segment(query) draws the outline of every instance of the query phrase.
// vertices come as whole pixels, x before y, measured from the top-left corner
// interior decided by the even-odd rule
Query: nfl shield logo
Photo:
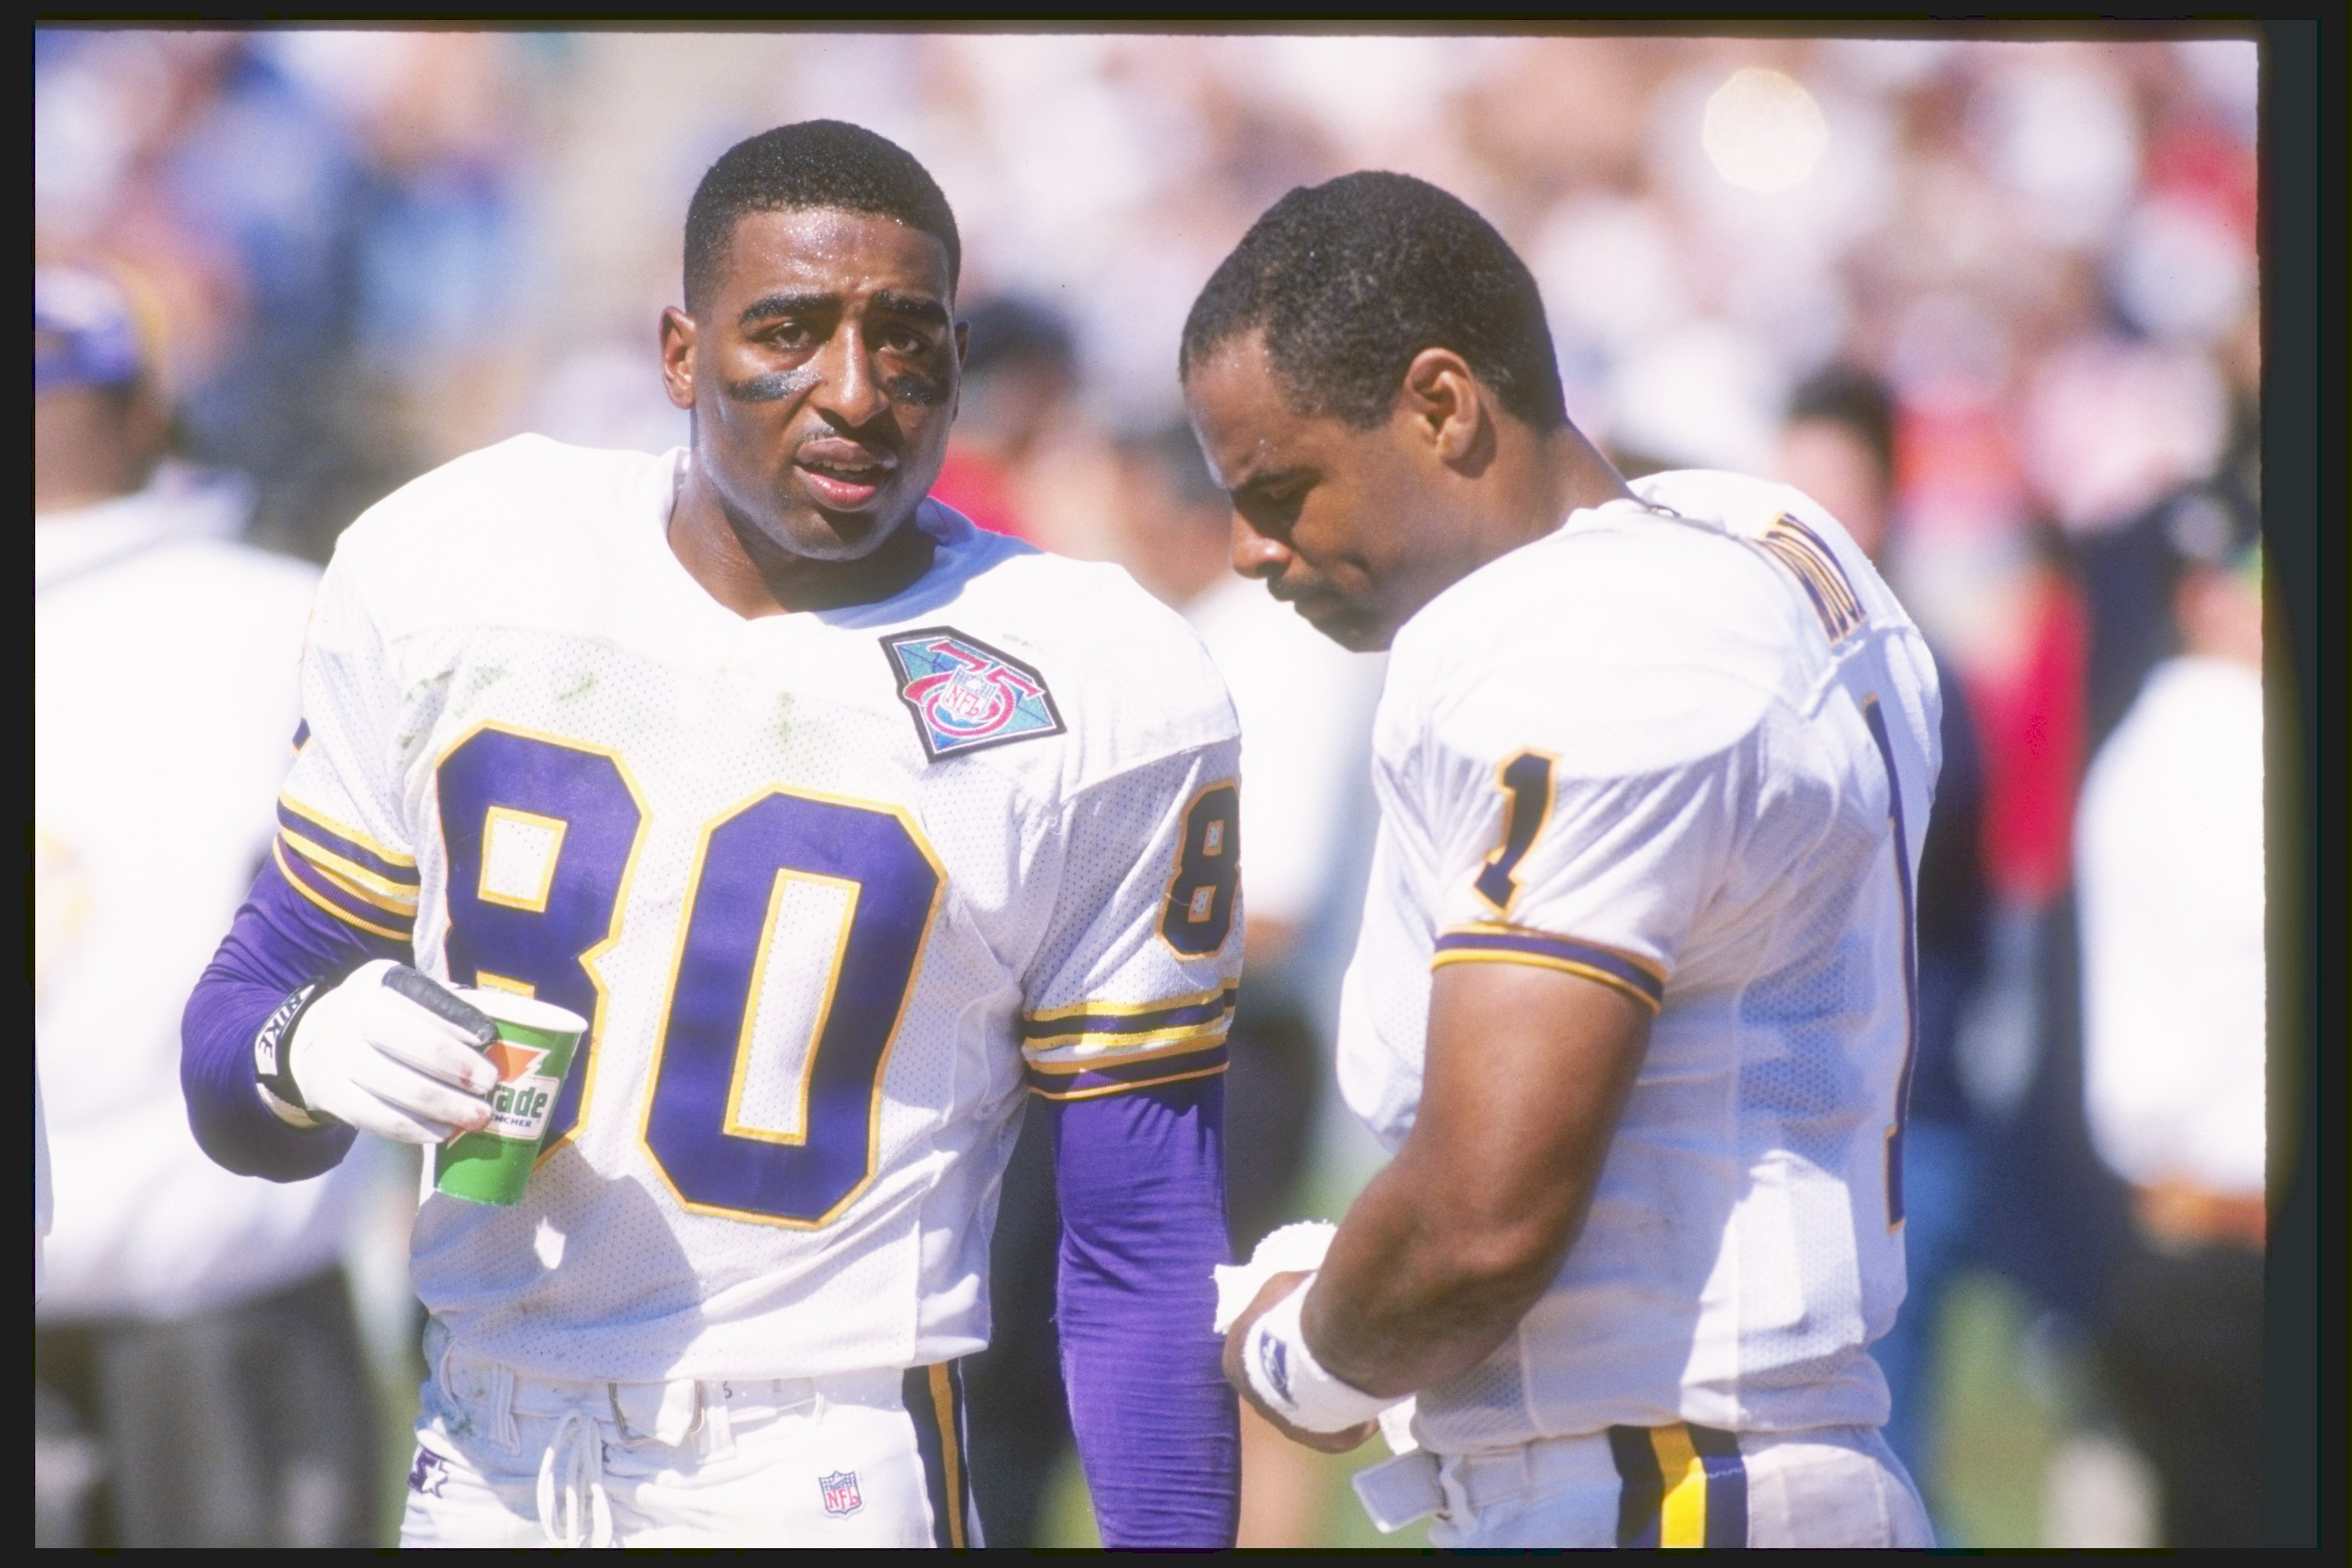
[[[862,1509],[862,1496],[855,1471],[839,1471],[819,1477],[819,1483],[825,1510],[830,1515],[845,1518]]]
[[[994,744],[1061,733],[1065,728],[1044,679],[1035,668],[950,627],[938,626],[883,637],[901,700],[914,716],[919,740],[930,760]]]

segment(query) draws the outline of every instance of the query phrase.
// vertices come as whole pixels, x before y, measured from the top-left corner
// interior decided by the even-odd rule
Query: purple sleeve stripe
[[[282,877],[294,890],[318,909],[365,932],[405,943],[413,933],[413,918],[396,915],[362,900],[297,853],[289,854],[282,838],[272,845],[272,857]]]
[[[1031,1092],[1049,1100],[1065,1100],[1093,1098],[1223,1073],[1230,1064],[1228,1048],[1221,1037],[1206,1049],[1102,1066],[1076,1066],[1076,1070],[1045,1071],[1032,1066],[1026,1072],[1026,1081]]]
[[[398,856],[368,844],[347,828],[298,807],[281,795],[278,809],[278,818],[286,831],[307,839],[324,851],[351,863],[362,872],[411,891],[420,884],[420,875],[413,858]]]
[[[1112,1039],[1150,1035],[1175,1028],[1221,1020],[1233,1010],[1239,991],[1236,982],[1208,994],[1135,1006],[1112,1004],[1081,1004],[1076,1008],[1060,1008],[1024,1017],[1018,1029],[1025,1044],[1068,1044],[1083,1039]]]
[[[291,829],[280,829],[278,844],[338,889],[364,904],[403,920],[413,919],[417,904],[417,890],[387,881],[322,848]]]
[[[1447,931],[1437,937],[1432,967],[1465,962],[1512,962],[1558,969],[1606,984],[1635,998],[1654,1011],[1662,1005],[1664,977],[1647,962],[1601,945],[1512,928],[1474,927]]]
[[[1026,1067],[1033,1073],[1054,1077],[1073,1074],[1100,1067],[1125,1066],[1207,1051],[1221,1045],[1226,1038],[1229,1026],[1222,1020],[1213,1025],[1170,1031],[1168,1039],[1129,1042],[1121,1048],[1087,1051],[1083,1054],[1026,1055]]]

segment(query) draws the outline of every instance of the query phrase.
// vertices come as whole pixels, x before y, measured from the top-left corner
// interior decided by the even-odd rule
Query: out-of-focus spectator
[[[92,268],[38,268],[35,277],[36,1016],[55,1205],[35,1332],[37,1542],[43,1544],[219,1545],[372,1544],[376,1495],[374,1401],[339,1256],[359,1164],[351,1175],[283,1186],[232,1177],[201,1154],[188,1128],[177,1072],[180,1004],[267,850],[275,824],[253,804],[271,796],[297,722],[296,665],[316,571],[233,541],[246,512],[242,486],[169,461],[151,347],[124,282]]]
[[[2225,459],[2209,475],[2198,475],[2121,523],[2076,537],[2074,546],[2090,625],[2086,680],[2086,739],[2094,752],[2119,722],[2155,665],[2179,651],[2179,631],[2173,616],[2163,613],[2179,567],[2175,535],[2238,531],[2258,516],[2259,424],[2250,406],[2241,405]]]
[[[1346,800],[1362,764],[1385,658],[1348,653],[1230,565],[1228,501],[1209,473],[1190,427],[1179,422],[1119,443],[1127,564],[1143,584],[1184,614],[1217,664],[1234,701],[1244,734],[1243,802],[1252,986],[1267,994],[1278,992],[1329,894],[1341,854]],[[1237,1205],[1234,1239],[1245,1252],[1273,1222]]]
[[[1115,459],[1118,557],[1142,584],[1186,616],[1223,673],[1241,722],[1244,888],[1250,944],[1226,1083],[1227,1212],[1237,1256],[1246,1256],[1267,1232],[1292,1218],[1330,1067],[1314,1017],[1308,960],[1328,921],[1339,882],[1356,868],[1344,837],[1354,784],[1367,766],[1370,723],[1383,660],[1348,654],[1230,568],[1227,500],[1213,482],[1190,428],[1180,422],[1118,440]],[[996,1544],[1031,1543],[1044,1480],[1067,1433],[1051,1323],[1055,1239],[1050,1147],[1027,1128],[1005,1177],[993,1256],[994,1340],[967,1372],[982,1520]],[[1323,1504],[1307,1453],[1244,1415],[1242,1545],[1311,1545]]]
[[[969,341],[950,450],[931,494],[985,529],[1039,542],[1030,503],[1022,493],[1024,466],[1056,422],[1066,416],[1076,384],[1075,349],[1069,328],[1055,312],[1024,299],[1007,298],[983,302],[968,312]]]
[[[1072,1441],[1055,1321],[1059,1220],[1050,1128],[1043,1116],[1026,1118],[1003,1179],[992,1252],[992,1342],[965,1366],[969,1426],[976,1456],[971,1480],[986,1541],[1017,1550],[1036,1544],[1037,1518],[1055,1464]],[[1056,421],[1066,416],[1075,383],[1075,349],[1069,328],[1055,313],[1026,299],[1009,298],[980,302],[967,314],[970,332],[961,398],[949,454],[931,495],[987,529],[1036,542],[1025,466]]]
[[[2265,1219],[2265,1016],[2261,560],[2249,526],[2215,508],[2179,512],[2170,539],[2182,562],[2174,600],[2183,651],[2158,665],[2088,772],[2081,805],[2077,855],[2086,1112],[2097,1153],[2131,1189],[2134,1232],[2110,1281],[2104,1336],[2107,1378],[2125,1427],[2158,1474],[2165,1543],[2176,1546],[2252,1545],[2263,1531],[2263,1279]]]
[[[1297,963],[1328,903],[1347,847],[1341,839],[1351,786],[1368,763],[1369,728],[1385,659],[1348,653],[1229,566],[1229,503],[1210,477],[1191,429],[1181,423],[1119,443],[1127,562],[1139,580],[1184,615],[1217,665],[1234,703],[1243,735],[1242,814],[1249,950],[1244,994],[1235,1020],[1226,1119],[1229,1215],[1237,1255],[1246,1256],[1263,1236],[1290,1216],[1292,1191],[1326,1074]]]
[[[1893,1329],[1872,1347],[1889,1384],[1893,1409],[1884,1432],[1936,1510],[1937,1407],[1933,1352],[1948,1289],[1965,1258],[1975,1217],[1987,1137],[1958,1070],[1958,1028],[1985,975],[1989,892],[1981,859],[1983,770],[1975,727],[1958,673],[1942,647],[1929,639],[1942,696],[1942,763],[1916,882],[1917,1038],[1903,1142],[1907,1292]],[[1780,445],[1781,476],[1830,510],[1883,570],[1900,524],[1895,510],[1895,399],[1884,382],[1859,368],[1838,365],[1810,379],[1793,394]],[[1937,1539],[1950,1543],[1953,1532],[1939,1517]]]
[[[2000,603],[1992,616],[2007,626],[2011,641],[1997,650],[1979,645],[1979,657],[1964,667],[1986,763],[1985,848],[1988,871],[1996,893],[2013,909],[2029,913],[2043,909],[2068,884],[2074,805],[2080,779],[2084,745],[2087,616],[2060,536],[2049,527],[2024,531],[2012,574],[1994,590]]]
[[[530,143],[518,122],[517,46],[495,35],[286,31],[257,34],[56,31],[45,32],[36,96],[36,247],[97,247],[138,260],[172,300],[171,381],[185,442],[194,454],[257,479],[252,532],[269,543],[320,559],[356,512],[449,451],[468,447],[513,391],[500,369],[517,351],[509,323],[529,246],[520,228],[511,176]]]
[[[1248,1257],[1264,1236],[1297,1215],[1297,1186],[1331,1069],[1316,1025],[1306,956],[1331,904],[1335,880],[1357,864],[1358,847],[1343,841],[1352,784],[1368,770],[1370,726],[1385,658],[1349,654],[1230,566],[1230,504],[1209,473],[1191,428],[1180,422],[1119,443],[1125,560],[1139,581],[1184,615],[1219,667],[1242,729],[1241,820],[1248,951],[1241,1001],[1233,1026],[1225,1112],[1228,1219],[1236,1257]],[[1318,1510],[1308,1455],[1245,1409],[1243,1423],[1244,1487],[1239,1543],[1252,1548],[1312,1545]]]
[[[1061,1367],[1056,1323],[1056,1253],[1059,1233],[1055,1154],[1048,1121],[1026,1115],[1002,1181],[996,1222],[991,1246],[991,1341],[986,1349],[963,1362],[967,1430],[972,1456],[971,1482],[985,1541],[993,1549],[1025,1550],[1040,1545],[1040,1515],[1056,1463],[1070,1449],[1073,1436]]]

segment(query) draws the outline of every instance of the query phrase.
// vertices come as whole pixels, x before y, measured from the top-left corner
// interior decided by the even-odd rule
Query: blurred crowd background
[[[1527,258],[1543,289],[1572,417],[1628,471],[1720,467],[1797,481],[1864,539],[1937,646],[1955,702],[1936,881],[1922,888],[1923,1047],[1909,1153],[1913,1296],[1885,1352],[1898,1435],[1949,1544],[2089,1544],[2252,1538],[2259,1500],[2214,1499],[2260,1458],[2261,837],[2210,816],[2260,803],[2256,47],[2251,41],[1750,38],[39,31],[35,33],[35,258],[102,281],[90,300],[37,298],[37,605],[44,617],[105,561],[51,580],[51,536],[131,497],[212,536],[317,563],[360,510],[426,468],[518,432],[656,450],[688,439],[655,371],[656,312],[677,300],[682,215],[699,174],[736,139],[790,119],[843,117],[898,140],[940,180],[962,226],[972,359],[942,499],[1048,550],[1118,561],[1191,617],[1232,680],[1244,724],[1252,952],[1235,1082],[1236,1243],[1294,1216],[1337,1216],[1375,1157],[1325,1090],[1331,1016],[1368,842],[1365,737],[1379,662],[1338,654],[1223,569],[1223,511],[1181,419],[1174,349],[1192,296],[1253,219],[1287,189],[1364,166],[1416,173],[1465,197]],[[161,1310],[97,1285],[43,1300],[37,1472],[43,1540],[135,1536],[107,1337]],[[381,1502],[363,1531],[390,1539],[416,1374],[404,1248],[414,1173],[387,1154],[334,1210],[342,1273],[376,1389]],[[981,1499],[994,1540],[1086,1541],[1085,1491],[1055,1426],[1050,1346],[1007,1342],[973,1396],[1014,1462]],[[115,1114],[126,1074],[75,1089],[52,994],[78,983],[184,992],[194,973],[120,972],[87,956],[74,846],[38,823],[38,1044],[52,1140]],[[2152,907],[2173,898],[2211,971],[2160,1068],[2101,1067],[2102,996],[2138,994]],[[1251,1439],[1244,1542],[1375,1543],[1333,1462]],[[999,1243],[999,1321],[1045,1321],[1034,1238],[1052,1220],[1017,1162]],[[2181,773],[2153,697],[2203,671],[2207,738],[2172,795],[2133,790],[2134,758]],[[100,675],[43,669],[42,710],[109,701]],[[2123,891],[2091,888],[2102,865],[2155,858],[2166,874]],[[302,1508],[219,1538],[300,1539]],[[91,346],[112,309],[133,326],[114,360]],[[177,1088],[169,1037],[153,1042],[154,1091]],[[56,1258],[82,1218],[61,1184]],[[2183,1104],[2226,1128],[2182,1131]]]

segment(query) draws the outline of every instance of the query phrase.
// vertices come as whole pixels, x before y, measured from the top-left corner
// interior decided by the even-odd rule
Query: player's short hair
[[[733,145],[707,170],[689,205],[685,228],[684,287],[688,310],[697,312],[724,258],[737,222],[749,213],[824,207],[884,216],[938,239],[946,250],[951,290],[960,272],[961,248],[957,226],[946,197],[926,169],[904,149],[873,132],[837,120],[812,120],[773,128]]]
[[[1291,191],[1262,216],[1213,275],[1190,310],[1180,350],[1180,378],[1230,338],[1262,328],[1274,371],[1294,409],[1367,429],[1388,417],[1412,358],[1433,346],[1455,352],[1511,414],[1541,432],[1567,424],[1562,388],[1539,292],[1527,267],[1491,225],[1462,200],[1420,179],[1390,172],[1360,172]]]
[[[1895,473],[1895,398],[1885,380],[1856,364],[1834,363],[1816,373],[1801,384],[1790,396],[1786,416],[1788,423],[1816,422],[1832,424],[1846,430],[1864,445],[1876,464],[1881,482],[1892,486]]]

